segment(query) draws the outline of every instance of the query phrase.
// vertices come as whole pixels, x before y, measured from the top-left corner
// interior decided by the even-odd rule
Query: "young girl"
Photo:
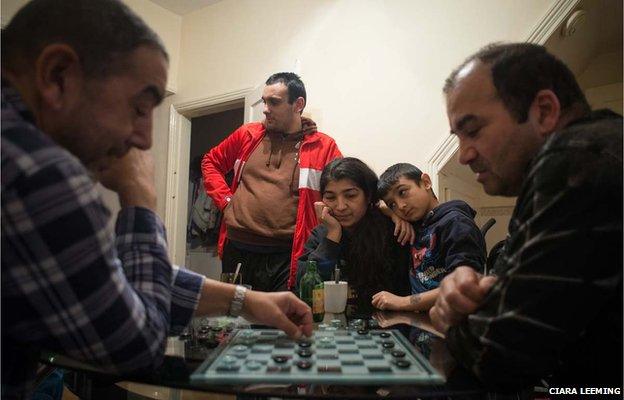
[[[401,246],[394,238],[395,227],[392,221],[379,210],[377,192],[377,176],[367,165],[358,159],[349,157],[334,160],[324,168],[320,180],[321,202],[314,203],[320,224],[312,230],[303,254],[298,261],[298,283],[305,274],[308,260],[316,260],[320,276],[325,280],[330,280],[335,266],[343,259],[345,263],[341,271],[341,280],[346,280],[349,284],[351,295],[356,297],[350,300],[358,309],[371,307],[372,295],[383,290],[399,293],[406,295],[410,294],[408,271],[410,259],[409,248]]]

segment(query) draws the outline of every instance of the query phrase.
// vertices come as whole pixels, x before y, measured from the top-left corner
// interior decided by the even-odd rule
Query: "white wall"
[[[308,90],[308,110],[322,121],[321,129],[334,137],[345,154],[361,157],[378,172],[396,161],[408,161],[423,167],[439,142],[449,133],[441,91],[444,80],[451,70],[468,55],[486,43],[503,40],[524,40],[554,2],[546,0],[447,0],[439,1],[315,0],[226,0],[183,16],[178,93],[173,101],[180,102],[210,96],[260,84],[272,73],[281,70],[299,70]]]
[[[125,0],[129,7],[142,17],[153,30],[158,33],[166,47],[170,57],[169,78],[167,88],[171,93],[176,90],[177,73],[179,61],[181,28],[181,17],[147,0]],[[154,112],[154,140],[153,151],[156,163],[156,186],[158,198],[158,214],[164,219],[164,206],[166,182],[167,150],[170,98],[166,98],[161,106]],[[1,0],[0,9],[2,25],[5,26],[19,9],[29,2],[26,0]],[[105,202],[115,215],[119,208],[117,198],[115,194],[102,188]]]
[[[169,11],[162,7],[148,0],[123,0],[126,4],[146,22],[161,38],[166,48],[170,58],[169,79],[167,86],[167,90],[173,93],[177,90],[178,64],[179,66],[181,29],[182,18],[178,15]],[[2,26],[6,25],[17,11],[23,6],[28,3],[28,0],[2,0],[0,4],[0,13]]]
[[[169,55],[169,73],[167,86],[167,90],[172,93],[177,92],[178,72],[179,68],[181,31],[182,17],[148,0],[122,0],[136,13],[159,35],[163,42]]]
[[[29,1],[23,0],[2,0],[0,3],[0,15],[1,23],[2,27],[6,26],[15,13],[24,5]]]

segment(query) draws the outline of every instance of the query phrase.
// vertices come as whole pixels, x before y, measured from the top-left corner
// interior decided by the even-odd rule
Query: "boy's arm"
[[[397,242],[403,245],[408,243],[413,244],[416,236],[415,232],[411,223],[408,221],[401,218],[396,214],[387,206],[383,200],[380,200],[378,204],[379,210],[386,216],[392,220],[395,225],[394,234],[397,238]]]
[[[486,257],[486,246],[484,238],[474,221],[466,216],[459,216],[448,223],[442,230],[440,237],[441,254],[443,258],[442,262],[446,267],[448,273],[460,266],[468,266],[481,273],[484,268]]]
[[[439,293],[439,287],[422,293],[405,296],[397,296],[386,291],[379,292],[373,296],[372,305],[379,309],[385,310],[408,311],[427,311],[434,305]]]

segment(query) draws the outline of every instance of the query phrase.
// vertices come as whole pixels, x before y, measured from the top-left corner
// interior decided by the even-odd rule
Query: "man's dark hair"
[[[386,196],[391,189],[398,181],[401,177],[409,179],[420,185],[423,173],[420,169],[413,165],[408,163],[397,163],[386,169],[380,176],[377,187],[377,192],[380,199]],[[432,188],[431,190],[433,197],[437,198]]]
[[[470,62],[477,60],[491,67],[492,79],[498,95],[509,112],[516,118],[518,123],[524,123],[528,117],[528,111],[538,91],[545,89],[551,89],[558,98],[561,105],[562,115],[572,111],[585,115],[591,111],[589,105],[572,72],[563,62],[547,51],[545,47],[539,45],[527,43],[491,43],[469,57],[449,75],[442,90],[446,95],[455,87],[458,73]]]
[[[289,72],[279,72],[281,73],[276,73],[270,76],[265,83],[267,85],[272,85],[278,83],[283,83],[287,87],[288,91],[288,103],[292,105],[297,98],[302,97],[306,102],[307,105],[307,97],[305,88],[304,84],[301,79],[297,74]]]
[[[23,61],[32,64],[45,46],[55,43],[64,43],[72,47],[77,54],[87,76],[102,76],[115,72],[119,66],[120,56],[126,55],[141,46],[149,46],[161,51],[168,60],[168,55],[159,37],[133,12],[124,4],[116,0],[33,0],[18,11],[3,31],[1,36],[2,52],[2,65],[8,68],[18,68],[18,62]]]

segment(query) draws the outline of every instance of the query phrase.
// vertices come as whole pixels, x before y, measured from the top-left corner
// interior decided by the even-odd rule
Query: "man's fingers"
[[[493,276],[485,276],[479,281],[479,285],[482,290],[484,295],[487,294],[492,286],[497,282],[497,277]]]
[[[301,329],[306,336],[310,336],[312,334],[313,324],[313,319],[310,307],[306,303],[299,299],[292,293],[288,293],[288,299],[286,300],[290,302],[289,313],[289,318],[293,319],[292,317],[296,318],[295,320],[297,324],[301,327]]]
[[[290,319],[286,317],[286,315],[280,312],[276,317],[275,324],[274,324],[276,328],[280,329],[286,333],[290,338],[295,339],[299,339],[302,334],[302,330],[294,323]]]
[[[449,276],[451,277],[455,287],[455,291],[461,293],[463,297],[465,297],[477,303],[481,301],[484,295],[483,289],[479,285],[480,275],[472,268],[465,266],[460,266]]]
[[[456,290],[445,293],[443,300],[448,304],[448,308],[455,312],[463,314],[469,314],[473,312],[477,309],[479,304],[463,294],[461,291]]]
[[[448,331],[449,325],[447,324],[443,315],[443,311],[439,308],[438,309],[437,304],[429,310],[429,314],[433,325],[436,330],[444,334]]]

